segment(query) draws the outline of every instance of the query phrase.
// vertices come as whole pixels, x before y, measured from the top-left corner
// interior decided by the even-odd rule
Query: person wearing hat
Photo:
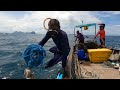
[[[69,55],[70,49],[68,37],[65,31],[61,30],[60,28],[60,24],[58,20],[56,19],[50,19],[49,23],[48,24],[48,28],[49,28],[45,36],[39,43],[39,45],[44,46],[45,43],[51,38],[52,38],[53,42],[57,45],[49,49],[50,52],[54,53],[54,57],[51,59],[50,60],[45,67],[45,69],[53,66],[59,62],[60,61],[62,61],[62,67],[64,70],[66,66],[67,56]]]
[[[100,42],[102,47],[105,47],[105,36],[106,36],[104,28],[105,28],[105,24],[101,24],[103,25],[100,25],[100,28],[98,32],[94,38],[93,42],[95,40],[98,35],[100,35]]]

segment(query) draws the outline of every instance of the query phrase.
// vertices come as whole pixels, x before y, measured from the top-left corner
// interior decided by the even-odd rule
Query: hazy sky
[[[46,31],[43,26],[44,19],[48,18],[55,18],[59,20],[61,25],[61,29],[62,29],[68,33],[69,34],[73,34],[74,26],[82,24],[81,20],[82,21],[83,19],[83,23],[104,23],[106,24],[106,28],[105,28],[107,36],[108,35],[120,35],[120,11],[0,11],[0,32],[6,32],[10,33],[11,32],[18,31],[27,32],[34,31],[38,33],[44,34]],[[92,27],[88,28],[90,29],[89,31],[85,31],[85,34],[94,34],[94,28]],[[98,31],[98,26],[97,29]]]

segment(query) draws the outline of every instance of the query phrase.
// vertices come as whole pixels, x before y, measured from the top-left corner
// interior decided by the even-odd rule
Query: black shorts
[[[105,38],[102,38],[104,42],[104,46],[105,44]],[[103,45],[103,43],[101,39],[100,40],[101,45]]]

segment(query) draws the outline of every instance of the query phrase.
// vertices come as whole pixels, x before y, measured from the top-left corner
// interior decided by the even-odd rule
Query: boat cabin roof
[[[83,27],[90,26],[95,26],[96,24],[97,23],[94,23],[90,24],[86,24],[75,26],[81,28]]]

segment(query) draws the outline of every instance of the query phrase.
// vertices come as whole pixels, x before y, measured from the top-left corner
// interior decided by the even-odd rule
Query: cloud
[[[111,13],[115,15],[120,14],[120,11],[109,11],[109,13]]]
[[[111,15],[116,15],[120,14],[120,11],[102,11],[105,13]]]
[[[119,27],[120,25],[113,25]]]
[[[7,32],[12,31],[13,28],[15,23],[16,23],[16,20],[13,18],[6,16],[0,15],[0,31],[2,32],[7,31],[9,31]]]
[[[109,14],[101,16],[102,17],[112,17],[110,16],[112,15]]]
[[[46,32],[43,26],[43,23],[44,19],[49,18],[47,17],[54,18],[55,18],[59,20],[61,24],[61,29],[63,29],[67,32],[69,33],[73,33],[73,29],[75,25],[77,25],[81,24],[82,19],[84,22],[82,23],[98,23],[103,22],[100,19],[95,16],[93,11],[89,12],[91,11],[25,11],[26,13],[21,18],[11,17],[6,14],[7,15],[3,14],[5,15],[0,14],[0,28],[1,28],[0,30],[1,32],[6,31],[6,32],[21,31],[25,32],[34,31],[41,33],[45,33]],[[1,11],[0,13],[2,13]]]
[[[94,15],[100,18],[112,17],[114,15],[119,15],[120,13],[120,11],[96,11],[95,10]]]

